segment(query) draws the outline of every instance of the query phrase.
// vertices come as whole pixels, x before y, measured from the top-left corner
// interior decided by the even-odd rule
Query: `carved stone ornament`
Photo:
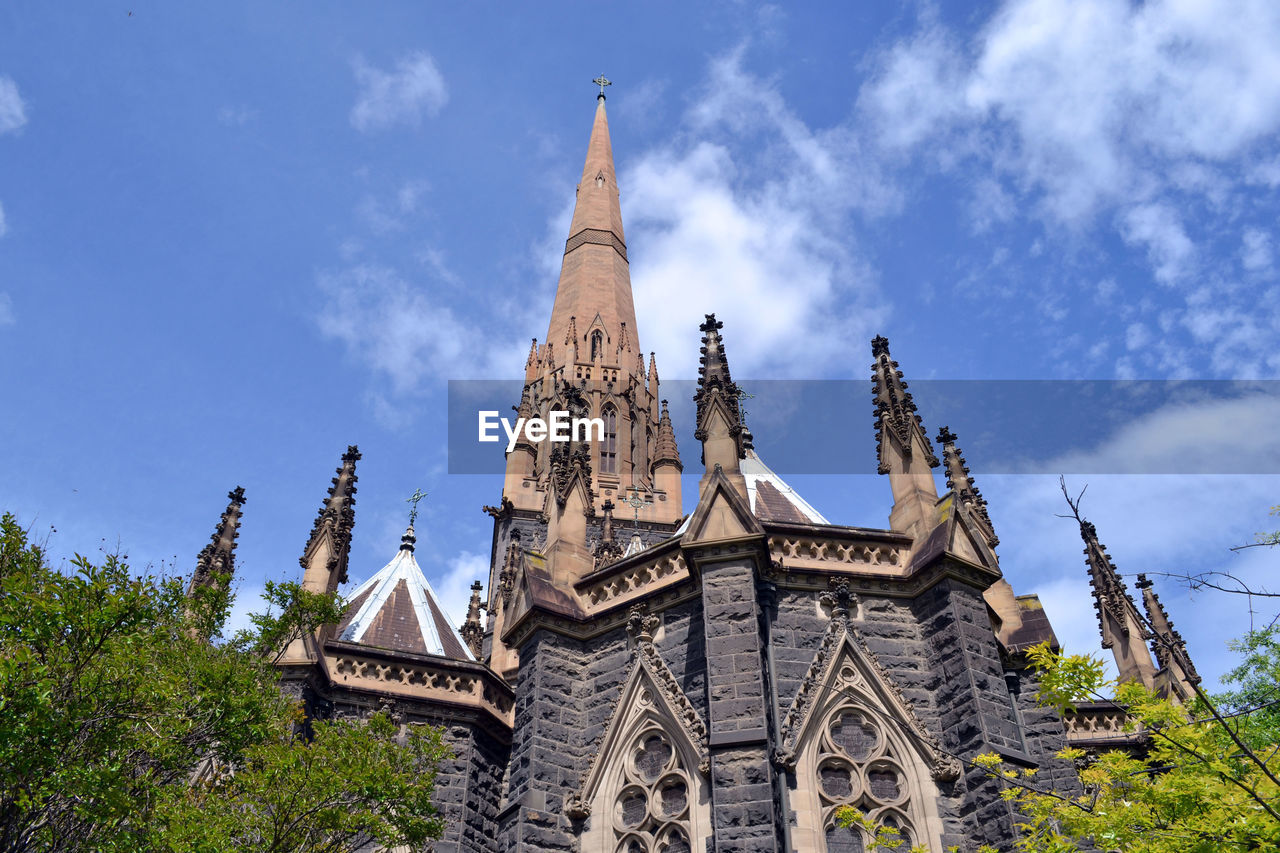
[[[849,619],[849,609],[855,600],[843,581],[835,581],[831,591],[823,594],[823,602],[832,608],[831,621],[793,703],[784,718],[781,745],[773,754],[774,764],[788,770],[794,770],[816,710],[831,705],[825,701],[829,692],[846,696],[855,695],[865,704],[881,712],[886,719],[896,722],[899,730],[926,761],[936,782],[958,779],[962,769],[960,761],[945,752],[937,738],[921,723],[909,701],[885,671]],[[841,685],[842,660],[852,664],[855,680],[853,685]]]
[[[631,608],[628,619],[628,631],[637,642],[628,676],[624,681],[620,696],[579,791],[566,800],[566,815],[577,820],[590,814],[590,803],[606,769],[639,720],[654,719],[668,724],[669,736],[681,740],[695,759],[698,771],[705,776],[710,773],[709,736],[707,726],[652,642],[652,635],[660,620],[640,606]]]
[[[584,820],[591,815],[591,809],[590,804],[586,802],[577,794],[571,794],[565,801],[564,810],[565,814],[569,819],[577,821]]]

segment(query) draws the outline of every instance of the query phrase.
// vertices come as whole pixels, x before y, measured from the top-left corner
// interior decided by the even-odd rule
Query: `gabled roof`
[[[829,525],[829,521],[800,496],[795,490],[765,464],[754,450],[749,448],[740,463],[740,470],[746,480],[751,509],[755,516],[764,521],[769,521]]]
[[[415,535],[411,525],[402,538],[400,549],[392,560],[378,572],[355,589],[337,632],[339,640],[387,649],[442,656],[460,660],[474,660],[451,619],[444,611],[436,594],[425,577],[414,556]]]

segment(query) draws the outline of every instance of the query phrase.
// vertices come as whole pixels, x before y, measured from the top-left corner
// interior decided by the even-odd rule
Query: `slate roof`
[[[338,640],[371,646],[421,654],[438,655],[460,660],[475,660],[462,640],[453,620],[444,612],[438,597],[425,577],[414,556],[415,535],[411,525],[402,538],[402,543],[395,557],[382,569],[356,588],[337,630]]]
[[[788,484],[767,466],[753,449],[748,449],[740,465],[740,469],[746,480],[750,505],[754,515],[763,521],[815,524],[827,525],[831,523],[805,500]]]

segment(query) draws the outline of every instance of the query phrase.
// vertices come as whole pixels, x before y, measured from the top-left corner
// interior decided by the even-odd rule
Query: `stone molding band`
[[[593,229],[588,228],[580,231],[569,238],[566,243],[565,255],[585,244],[594,244],[612,247],[624,261],[628,261],[626,245],[610,230]]]

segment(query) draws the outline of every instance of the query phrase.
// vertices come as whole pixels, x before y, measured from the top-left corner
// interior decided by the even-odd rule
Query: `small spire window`
[[[600,467],[601,473],[615,474],[617,470],[617,417],[616,410],[611,406],[607,406],[602,413],[602,419],[604,423],[604,433],[600,456]]]
[[[602,358],[604,353],[604,341],[602,331],[596,330],[590,335],[590,344],[591,360],[593,363]]]

